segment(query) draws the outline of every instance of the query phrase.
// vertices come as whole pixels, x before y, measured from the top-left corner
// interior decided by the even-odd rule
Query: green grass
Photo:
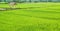
[[[22,3],[20,4],[19,5],[18,3],[17,8],[21,8],[23,9],[12,10],[4,11],[0,11],[0,31],[60,31],[60,3]],[[10,7],[6,4],[0,4],[0,7],[5,7],[9,8]]]

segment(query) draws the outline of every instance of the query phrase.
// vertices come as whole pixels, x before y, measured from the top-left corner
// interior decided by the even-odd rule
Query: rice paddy
[[[18,3],[16,7],[17,8],[22,8],[20,9],[10,10],[0,11],[0,31],[60,31],[60,3],[20,3],[22,4]],[[0,4],[0,8],[9,8],[8,4]]]

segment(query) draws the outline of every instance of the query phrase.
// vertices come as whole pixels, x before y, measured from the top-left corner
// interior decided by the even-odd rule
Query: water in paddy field
[[[17,5],[17,9],[15,8],[8,8],[7,4],[0,5],[0,7],[3,7],[1,8],[0,9],[6,9],[5,11],[0,11],[0,31],[60,31],[60,3],[52,3],[48,2],[50,3],[22,3]],[[6,6],[3,6],[4,5]],[[6,7],[7,8],[5,8],[5,7]]]

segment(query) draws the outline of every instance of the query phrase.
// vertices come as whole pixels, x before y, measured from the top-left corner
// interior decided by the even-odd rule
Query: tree
[[[48,0],[48,2],[52,2],[52,0]]]
[[[0,0],[1,3],[3,1],[1,0]]]

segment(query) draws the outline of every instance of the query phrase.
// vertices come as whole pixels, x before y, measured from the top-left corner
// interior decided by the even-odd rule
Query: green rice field
[[[16,7],[17,8],[22,8],[20,9],[10,10],[0,11],[0,31],[60,31],[60,3],[18,3]],[[0,8],[3,8],[1,7],[5,8],[9,8],[8,4],[0,4]]]

